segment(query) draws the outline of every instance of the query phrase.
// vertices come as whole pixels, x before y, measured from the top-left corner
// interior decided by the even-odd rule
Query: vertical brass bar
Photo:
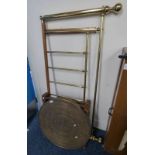
[[[88,53],[89,39],[89,33],[86,33],[86,42],[85,53],[86,51],[85,58],[85,67],[84,80],[84,84],[83,97],[83,101],[85,104],[86,100],[86,91],[87,77],[87,65]]]
[[[48,62],[47,49],[46,36],[45,31],[46,33],[46,25],[44,20],[41,20],[42,30],[42,34],[43,46],[44,52],[45,66],[46,78],[47,92],[50,93],[50,90],[49,77]]]
[[[98,81],[99,71],[100,63],[101,51],[103,39],[103,30],[104,18],[104,14],[101,14],[100,22],[100,26],[99,41],[98,49],[97,62],[96,74],[95,85],[94,95],[93,106],[92,118],[92,122],[91,126],[92,125],[91,129],[91,133],[93,134],[94,120],[95,115],[96,101],[97,95]]]

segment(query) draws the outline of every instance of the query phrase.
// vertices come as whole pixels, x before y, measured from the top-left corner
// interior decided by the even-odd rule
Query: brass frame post
[[[86,45],[85,49],[86,47],[85,52],[86,52],[85,55],[85,67],[84,80],[84,84],[83,97],[83,103],[87,102],[86,101],[86,92],[87,78],[87,68],[88,54],[89,40],[89,33],[86,33]]]
[[[92,120],[92,129],[91,127],[92,131],[91,131],[93,134],[94,121],[95,115],[96,101],[97,95],[98,81],[99,72],[100,62],[101,52],[103,40],[103,30],[104,18],[104,14],[102,14],[100,20],[100,26],[99,41],[98,48],[97,63],[96,74],[95,85],[94,96],[93,105]]]
[[[46,28],[46,24],[44,20],[42,18],[41,22],[42,30],[42,36],[43,46],[44,52],[45,66],[46,80],[47,90],[48,94],[50,94],[50,90],[49,77],[48,62],[47,49],[46,34],[45,35]]]
[[[59,84],[77,87],[83,88],[83,101],[85,104],[86,100],[86,92],[87,72],[87,66],[88,48],[88,36],[90,36],[90,33],[95,33],[99,32],[99,40],[97,58],[96,77],[95,82],[95,86],[93,103],[92,122],[92,132],[93,134],[94,121],[96,104],[98,85],[99,77],[98,79],[99,74],[100,62],[101,52],[103,40],[103,32],[104,16],[110,14],[118,14],[122,8],[122,4],[120,3],[118,3],[112,7],[107,6],[103,6],[100,8],[87,9],[83,10],[74,11],[66,12],[55,14],[42,16],[40,17],[42,25],[43,49],[44,48],[45,68],[46,76],[47,90],[49,95],[51,94],[50,89],[50,82]],[[47,53],[67,54],[85,54],[85,63],[84,82],[84,86],[80,86],[72,84],[68,84],[63,82],[59,82],[51,81],[49,79],[49,74],[48,57]],[[58,53],[55,51],[47,51],[46,36],[46,35],[55,34],[71,34],[73,33],[82,33],[86,34],[86,51],[79,52],[65,51],[58,51]],[[48,30],[47,31],[45,22],[52,20],[50,21],[65,19],[73,18],[74,17],[91,16],[94,15],[101,15],[100,22],[100,27],[96,27],[76,28],[68,28],[54,29],[50,29]],[[53,69],[65,70],[72,71],[77,71],[77,69],[60,68],[56,67],[54,68],[50,67]]]

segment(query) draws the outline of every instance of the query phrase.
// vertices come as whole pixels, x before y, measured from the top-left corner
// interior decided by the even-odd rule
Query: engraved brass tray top
[[[68,101],[60,99],[55,99],[47,102],[41,107],[39,114],[40,126],[44,134],[48,139],[49,141],[58,146],[67,149],[75,149],[83,147],[88,141],[90,137],[90,127],[88,115],[87,116],[81,108],[80,105],[73,101]]]

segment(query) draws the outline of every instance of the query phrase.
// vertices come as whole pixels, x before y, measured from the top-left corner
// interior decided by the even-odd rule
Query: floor
[[[97,143],[98,142],[89,141],[86,147],[81,149],[73,150],[66,150],[58,147],[49,142],[44,136],[41,131],[39,126],[38,115],[36,115],[32,121],[28,124],[27,141],[27,147],[28,155],[111,155],[107,153],[103,150],[101,144]],[[103,131],[97,131],[96,134],[99,135],[103,134]]]

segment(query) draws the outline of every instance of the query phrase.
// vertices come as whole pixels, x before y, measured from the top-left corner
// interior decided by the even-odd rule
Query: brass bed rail
[[[100,8],[87,9],[83,10],[73,11],[60,13],[48,15],[40,16],[40,19],[45,20],[57,20],[67,18],[69,18],[83,16],[88,16],[97,15],[104,14],[106,15],[111,13],[116,14],[122,9],[122,5],[121,3],[117,3],[115,6],[111,7],[107,6],[103,6]]]
[[[86,95],[87,75],[88,56],[89,38],[92,33],[97,33],[99,38],[98,48],[97,53],[97,61],[95,83],[94,96],[93,101],[92,122],[92,130],[94,125],[95,110],[96,104],[97,94],[99,75],[100,62],[101,52],[103,41],[103,31],[104,17],[109,14],[118,14],[122,8],[122,3],[118,3],[112,7],[106,6],[102,6],[101,8],[97,8],[82,10],[66,12],[49,15],[40,16],[42,27],[43,46],[44,50],[45,66],[46,78],[47,90],[47,94],[51,95],[50,87],[50,83],[52,83],[70,86],[83,88],[83,103],[87,102],[86,101]],[[82,51],[76,52],[78,51],[53,51],[47,50],[47,46],[46,37],[47,35],[58,34],[80,34],[78,33],[86,35],[85,36],[85,49]],[[96,15],[100,16],[100,23],[99,27],[93,27],[73,28],[63,28],[51,29],[47,29],[46,24],[49,20],[50,21],[73,18],[85,16],[92,16]],[[79,55],[83,55],[85,59],[84,65],[84,69],[75,69],[71,68],[57,67],[49,66],[48,63],[48,54],[60,54]],[[74,71],[84,73],[84,81],[83,85],[78,85],[74,84],[51,80],[49,78],[49,69],[57,70]],[[54,95],[57,96],[62,97],[56,94]]]

